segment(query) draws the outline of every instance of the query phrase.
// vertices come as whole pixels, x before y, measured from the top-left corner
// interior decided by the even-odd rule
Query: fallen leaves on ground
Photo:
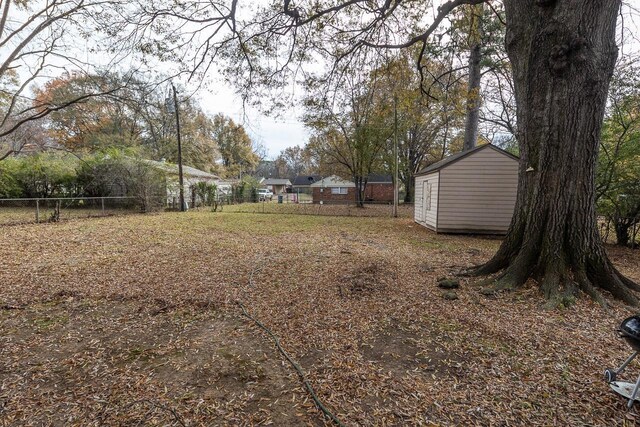
[[[0,353],[0,421],[5,425],[328,425],[305,392],[299,380],[264,333],[242,315],[235,301],[240,301],[281,339],[282,345],[302,367],[322,401],[347,425],[634,425],[635,413],[625,411],[625,400],[611,392],[601,377],[605,367],[616,367],[632,352],[612,331],[630,311],[616,302],[608,312],[583,297],[570,309],[549,311],[533,284],[515,292],[485,298],[471,282],[462,279],[457,300],[444,300],[436,281],[462,268],[486,261],[500,244],[496,238],[437,235],[405,219],[191,212],[80,220],[61,223],[0,227],[0,328],[4,340]],[[631,278],[640,281],[639,251],[609,248],[614,263]],[[640,369],[634,363],[625,374],[632,382]]]

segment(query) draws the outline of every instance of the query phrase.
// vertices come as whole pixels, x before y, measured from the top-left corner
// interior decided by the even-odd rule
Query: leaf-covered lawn
[[[101,208],[69,208],[63,205],[60,211],[60,220],[63,221],[72,219],[76,219],[105,216],[130,214],[140,212],[133,209],[116,209],[108,206],[103,212]],[[36,210],[34,201],[34,206],[16,207],[1,206],[2,200],[0,200],[0,227],[9,225],[35,223],[36,221]],[[39,222],[48,222],[53,214],[54,210],[53,206],[41,206],[38,217]]]
[[[352,203],[329,203],[325,204],[301,203],[285,203],[279,204],[275,198],[273,201],[224,205],[221,208],[223,212],[246,213],[285,214],[316,215],[341,216],[372,217],[389,217],[393,216],[393,207],[391,204],[379,203],[369,203],[362,207],[358,207]],[[400,204],[398,208],[398,216],[402,218],[413,218],[414,210],[414,204]]]
[[[609,313],[584,299],[570,309],[549,311],[533,287],[491,298],[480,295],[477,287],[463,280],[458,300],[444,300],[435,280],[465,266],[485,261],[499,245],[498,239],[437,235],[405,219],[193,212],[80,220],[51,224],[0,227],[0,307],[0,425],[321,425],[325,423],[295,373],[276,350],[268,337],[241,313],[237,300],[281,338],[282,346],[299,362],[322,401],[347,425],[632,425],[634,416],[624,411],[626,401],[612,393],[602,379],[603,368],[617,366],[631,350],[613,335],[615,326],[630,312],[615,302]],[[616,266],[638,281],[640,251],[610,249]],[[636,363],[629,368],[627,378],[633,379],[640,371]]]

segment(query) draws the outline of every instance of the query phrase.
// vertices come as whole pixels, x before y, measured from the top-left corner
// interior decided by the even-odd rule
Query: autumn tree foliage
[[[107,88],[119,87],[119,89],[98,97],[93,97],[71,104],[67,108],[52,112],[46,118],[46,131],[50,139],[70,151],[77,153],[86,153],[113,148],[124,148],[137,147],[142,149],[142,154],[156,160],[177,161],[176,124],[172,105],[167,104],[165,91],[151,83],[114,74],[106,76],[67,73],[49,81],[37,91],[34,105],[46,105],[62,103],[86,93],[101,93]],[[181,119],[181,133],[183,144],[183,159],[186,164],[202,169],[218,171],[220,156],[215,133],[217,129],[213,118],[206,114],[193,98],[189,97],[180,101]],[[122,82],[123,78],[130,79],[127,83]]]
[[[389,117],[383,114],[378,104],[379,94],[382,86],[383,72],[361,73],[353,72],[344,81],[344,86],[332,93],[330,97],[315,92],[305,100],[305,123],[312,131],[315,138],[313,149],[318,157],[329,159],[345,171],[342,175],[352,179],[356,186],[356,203],[362,207],[369,174],[382,170],[382,157],[392,132],[392,128],[387,121]],[[321,82],[314,82],[309,85],[311,90],[324,87]]]
[[[217,143],[219,148],[225,175],[228,177],[240,177],[243,173],[247,173],[257,166],[260,159],[258,155],[254,150],[254,145],[251,139],[244,129],[242,125],[236,124],[232,119],[221,114],[217,114],[213,119],[212,128],[212,136]]]
[[[120,48],[112,44],[106,36],[117,28],[100,19],[101,13],[105,8],[119,9],[127,3],[117,0],[102,1],[82,0],[27,1],[7,0],[0,3],[0,91],[0,139],[7,137],[25,125],[38,120],[77,102],[98,95],[97,93],[84,93],[60,103],[46,103],[34,105],[30,92],[31,86],[44,76],[58,74],[59,70],[69,67],[88,74],[95,70],[95,64],[85,61],[86,55],[82,55],[78,45],[78,40],[83,40],[85,46],[97,54],[108,52],[108,57],[118,58],[122,52]],[[13,144],[3,144],[0,140],[0,144],[5,151],[0,151],[0,160],[4,159],[20,150],[21,146]]]
[[[399,178],[405,193],[404,202],[412,202],[414,190],[414,175],[425,167],[442,159],[462,149],[463,127],[467,97],[465,85],[461,82],[462,72],[450,69],[450,53],[433,56],[425,70],[427,75],[422,82],[427,91],[427,95],[421,93],[421,83],[413,67],[413,59],[409,52],[404,52],[380,67],[379,71],[383,73],[381,88],[378,94],[377,107],[380,115],[391,131],[389,143],[382,157],[387,173],[392,174],[394,166],[394,151],[393,146],[397,137],[398,149]],[[397,130],[397,136],[393,134]]]
[[[137,140],[142,132],[136,117],[129,115],[124,105],[116,101],[114,97],[91,98],[71,104],[65,109],[51,112],[48,118],[48,136],[71,151],[79,152],[95,150],[106,145],[130,146],[137,145]],[[83,93],[98,92],[109,86],[111,82],[101,76],[90,76],[80,73],[66,73],[47,82],[44,86],[36,91],[34,106],[41,108],[50,105],[67,102],[76,98]]]
[[[298,175],[315,173],[318,166],[314,161],[314,159],[307,147],[301,147],[300,144],[292,147],[288,147],[281,152],[275,160],[275,168],[279,177],[293,179]]]
[[[307,124],[314,131],[306,150],[322,173],[335,174],[352,178],[359,167],[364,178],[370,173],[382,173],[393,175],[395,164],[395,152],[394,145],[397,138],[399,177],[405,196],[405,202],[413,201],[414,175],[424,167],[462,149],[466,97],[466,86],[461,81],[461,72],[450,71],[448,55],[432,59],[426,70],[428,75],[423,82],[428,91],[426,96],[421,92],[420,81],[414,70],[411,56],[407,52],[389,59],[370,72],[364,73],[356,83],[349,83],[329,95],[322,91],[310,95],[307,101]],[[349,139],[361,135],[365,143],[358,143]]]

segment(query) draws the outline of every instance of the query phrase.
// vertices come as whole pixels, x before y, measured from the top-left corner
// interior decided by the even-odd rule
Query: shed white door
[[[423,217],[425,221],[431,209],[432,201],[432,184],[431,180],[426,180],[423,184]]]

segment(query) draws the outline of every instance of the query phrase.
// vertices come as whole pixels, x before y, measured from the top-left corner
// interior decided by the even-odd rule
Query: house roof
[[[355,183],[351,181],[345,180],[335,175],[323,178],[310,185],[313,187],[323,187],[321,188],[330,187],[355,187]]]
[[[296,176],[293,182],[293,186],[309,186],[315,182],[323,178],[322,177],[321,175],[299,175],[297,176]]]
[[[218,180],[220,178],[218,176],[195,168],[189,166],[183,165],[183,175],[194,177],[212,179]],[[164,171],[170,174],[178,174],[179,172],[178,165],[166,162],[161,162],[150,160],[146,160],[144,161],[152,166]]]
[[[437,171],[454,163],[474,153],[487,149],[492,149],[498,152],[515,160],[518,160],[518,158],[512,154],[498,147],[491,144],[487,144],[478,146],[471,149],[454,154],[443,159],[423,169],[416,174],[416,176],[422,175],[430,173]]]
[[[288,179],[284,179],[268,178],[261,182],[262,185],[279,185],[290,186],[291,184],[290,180]]]
[[[392,177],[391,175],[373,174],[369,174],[368,176],[367,183],[375,183],[379,184],[386,183],[391,183],[393,182]]]

